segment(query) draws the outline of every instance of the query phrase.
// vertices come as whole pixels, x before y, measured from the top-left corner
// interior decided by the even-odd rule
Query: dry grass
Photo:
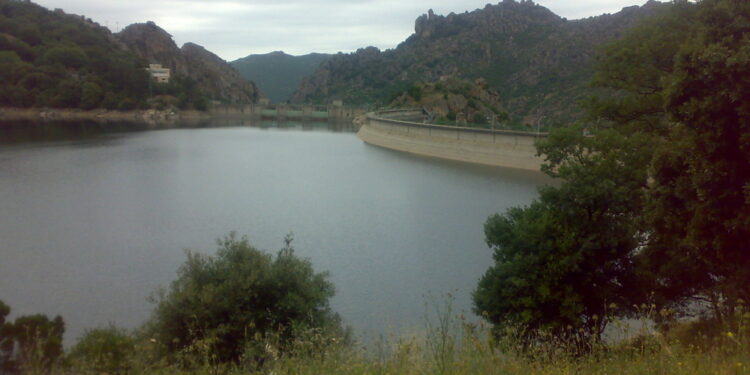
[[[643,324],[616,343],[608,346],[596,345],[592,353],[579,357],[565,349],[568,345],[564,341],[553,338],[522,355],[518,354],[520,346],[512,340],[498,341],[491,337],[489,326],[466,322],[461,315],[452,315],[449,304],[436,308],[432,319],[427,319],[421,335],[403,336],[393,335],[368,347],[339,342],[316,331],[294,341],[285,351],[279,350],[279,342],[272,337],[254,345],[255,359],[259,350],[264,353],[262,365],[250,359],[239,364],[225,365],[213,363],[209,351],[210,342],[198,342],[187,352],[179,365],[169,364],[162,358],[155,356],[147,339],[138,346],[127,369],[121,373],[161,375],[171,374],[216,375],[222,374],[233,375],[267,374],[280,375],[359,374],[386,375],[434,374],[445,375],[481,374],[526,375],[639,375],[646,374],[729,375],[750,374],[750,341],[744,321],[750,319],[750,315],[744,313],[735,322],[732,329],[722,327],[713,331],[721,334],[709,337],[695,331],[700,324],[682,324],[665,335],[654,330],[651,325]],[[99,374],[81,365],[64,369],[60,367],[53,373],[66,374]]]

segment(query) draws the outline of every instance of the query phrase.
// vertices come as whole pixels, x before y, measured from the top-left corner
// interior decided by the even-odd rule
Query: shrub
[[[178,272],[178,277],[161,296],[150,324],[152,336],[173,360],[187,353],[197,352],[213,362],[237,362],[241,359],[262,362],[263,354],[254,349],[268,337],[275,337],[281,351],[300,332],[318,329],[331,334],[340,334],[339,317],[330,310],[328,300],[334,295],[334,287],[327,279],[328,273],[315,273],[309,261],[296,257],[291,246],[291,237],[287,237],[286,245],[275,257],[252,247],[246,237],[238,238],[233,232],[218,241],[219,248],[215,255],[202,255],[186,250],[187,259]]]
[[[111,325],[110,327],[90,330],[85,333],[71,350],[69,358],[76,368],[80,371],[84,372],[116,374],[127,372],[130,366],[130,359],[134,352],[134,340],[126,332]]]
[[[7,316],[10,312],[10,308],[0,300],[0,374],[23,372],[24,373],[38,373],[47,372],[57,364],[62,354],[62,339],[64,331],[64,323],[62,318],[58,316],[50,320],[47,316],[39,314],[19,317],[13,322],[6,321]]]
[[[103,98],[104,92],[99,85],[93,82],[84,82],[81,88],[81,94],[80,107],[86,109],[98,108],[101,102]]]
[[[117,106],[117,109],[122,110],[131,110],[135,109],[138,103],[133,99],[129,97],[125,97],[120,100]]]

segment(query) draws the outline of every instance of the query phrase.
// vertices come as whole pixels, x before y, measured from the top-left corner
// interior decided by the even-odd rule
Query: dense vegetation
[[[299,102],[324,102],[335,97],[354,104],[369,103],[387,104],[394,93],[401,93],[416,82],[434,82],[447,75],[470,80],[485,78],[489,88],[497,91],[514,124],[527,124],[560,125],[582,118],[583,112],[576,103],[593,92],[588,83],[593,72],[593,58],[596,46],[614,39],[635,23],[663,5],[652,1],[642,7],[630,7],[616,14],[569,21],[530,1],[506,0],[471,12],[441,16],[431,12],[418,18],[415,25],[415,33],[394,49],[381,51],[374,47],[363,48],[351,54],[339,54],[322,64],[315,74],[305,79],[292,100]]]
[[[744,305],[750,298],[750,150],[750,109],[745,96],[750,88],[750,3],[736,0],[703,0],[697,5],[681,1],[605,48],[599,63],[595,83],[614,94],[588,102],[590,121],[554,132],[538,148],[547,161],[543,171],[561,181],[559,186],[540,189],[540,197],[529,206],[491,217],[484,226],[488,244],[494,248],[495,265],[483,276],[474,295],[476,311],[493,323],[500,334],[507,327],[522,327],[526,340],[533,342],[542,335],[572,335],[580,342],[597,342],[612,317],[637,316],[646,308],[660,312],[652,318],[667,329],[682,316],[698,314],[710,325],[732,333],[743,329]]]
[[[275,350],[283,350],[294,338],[315,329],[328,334],[342,334],[338,316],[329,309],[328,300],[334,295],[334,287],[327,279],[327,273],[315,273],[309,261],[297,258],[291,245],[291,237],[287,237],[286,244],[275,257],[265,254],[251,246],[245,237],[238,239],[233,233],[219,241],[219,249],[214,257],[187,252],[187,260],[180,270],[178,279],[173,282],[167,293],[160,297],[152,320],[147,329],[148,335],[156,341],[167,356],[175,360],[192,350],[203,350],[215,361],[220,363],[244,361],[248,363],[263,362],[268,354],[262,345],[272,334],[277,342]]]
[[[205,110],[208,103],[204,93],[192,78],[182,75],[175,76],[168,84],[158,83],[145,71],[146,63],[123,45],[105,28],[82,16],[66,14],[60,10],[51,11],[30,2],[15,0],[0,0],[0,106],[13,107],[41,107],[90,109],[99,108],[126,110],[149,108],[191,108]]]
[[[57,365],[63,353],[62,343],[64,330],[64,323],[62,318],[58,316],[51,320],[43,315],[20,316],[12,322],[6,320],[11,311],[10,307],[0,300],[0,373],[15,373],[22,370],[29,371],[43,371]]]
[[[304,77],[312,74],[321,63],[329,59],[332,55],[315,53],[298,56],[289,55],[279,51],[261,55],[250,55],[231,62],[230,63],[245,79],[255,82],[272,103],[283,103],[290,99]]]
[[[311,350],[321,350],[330,345],[350,343],[348,331],[342,327],[339,317],[329,308],[329,299],[334,295],[334,287],[328,280],[328,273],[315,273],[310,262],[295,255],[291,235],[287,236],[284,247],[274,256],[254,248],[245,237],[239,238],[232,232],[218,241],[216,255],[204,255],[187,251],[187,259],[178,272],[178,277],[169,288],[158,292],[154,299],[156,306],[152,318],[132,334],[112,326],[87,331],[65,357],[62,348],[63,321],[60,316],[50,320],[44,315],[22,316],[11,323],[4,321],[11,309],[0,300],[0,373],[43,373],[49,370],[61,371],[72,368],[74,372],[141,373],[147,368],[191,369],[207,366],[215,369],[237,367],[256,369],[293,349],[298,350],[301,342],[316,341]]]
[[[427,120],[431,123],[444,125],[478,127],[483,128],[509,128],[508,119],[508,113],[502,109],[498,93],[487,87],[486,80],[478,79],[473,82],[452,77],[445,77],[437,82],[425,83],[417,82],[401,93],[397,93],[393,99],[389,100],[388,107],[401,108],[422,108],[429,113]],[[515,127],[521,130],[530,130],[524,127]]]
[[[0,73],[0,105],[19,107],[78,107],[87,109],[101,107],[127,109],[134,109],[149,93],[149,77],[142,63],[131,53],[116,44],[107,30],[80,16],[65,14],[59,11],[51,11],[31,3],[11,0],[1,0],[0,5]]]

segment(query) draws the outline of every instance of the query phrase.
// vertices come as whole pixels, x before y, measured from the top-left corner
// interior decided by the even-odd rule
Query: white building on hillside
[[[168,83],[170,78],[170,68],[163,68],[161,64],[149,64],[149,67],[145,69],[160,83]]]

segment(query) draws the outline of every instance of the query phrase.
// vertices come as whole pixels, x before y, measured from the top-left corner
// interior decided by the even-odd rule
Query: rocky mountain
[[[333,55],[315,53],[299,56],[289,55],[281,51],[277,51],[266,54],[253,54],[229,63],[246,79],[254,82],[272,102],[277,103],[288,101],[300,84],[303,78],[310,75],[319,67],[321,63],[329,59]]]
[[[507,120],[507,114],[502,107],[499,94],[495,91],[488,88],[486,80],[482,79],[471,81],[445,76],[438,81],[427,83],[416,83],[389,103],[389,107],[398,108],[421,108],[427,110],[429,116],[428,121],[432,123],[451,125],[469,125],[477,127],[492,127],[501,128]]]
[[[580,117],[582,112],[576,103],[591,91],[586,87],[593,73],[593,58],[599,45],[614,38],[665,4],[651,1],[642,6],[628,7],[615,14],[609,14],[572,21],[559,17],[547,9],[528,0],[504,0],[498,4],[462,14],[437,15],[430,11],[416,19],[415,32],[395,49],[383,51],[373,47],[364,48],[350,54],[338,54],[322,64],[313,75],[304,80],[293,97],[294,102],[323,102],[333,99],[341,99],[350,104],[377,103],[388,103],[392,98],[417,82],[433,82],[444,76],[453,76],[470,80],[484,78],[490,87],[498,92],[505,108],[515,123],[536,123],[543,119],[546,125],[573,120]]]
[[[179,49],[174,42],[171,35],[154,23],[150,22],[131,24],[115,36],[137,55],[148,63],[153,64],[160,64],[165,67],[170,68],[173,75],[180,75],[188,77],[195,81],[200,91],[211,99],[236,103],[255,103],[263,96],[254,83],[245,79],[228,63],[199,45],[191,43],[186,43]]]

